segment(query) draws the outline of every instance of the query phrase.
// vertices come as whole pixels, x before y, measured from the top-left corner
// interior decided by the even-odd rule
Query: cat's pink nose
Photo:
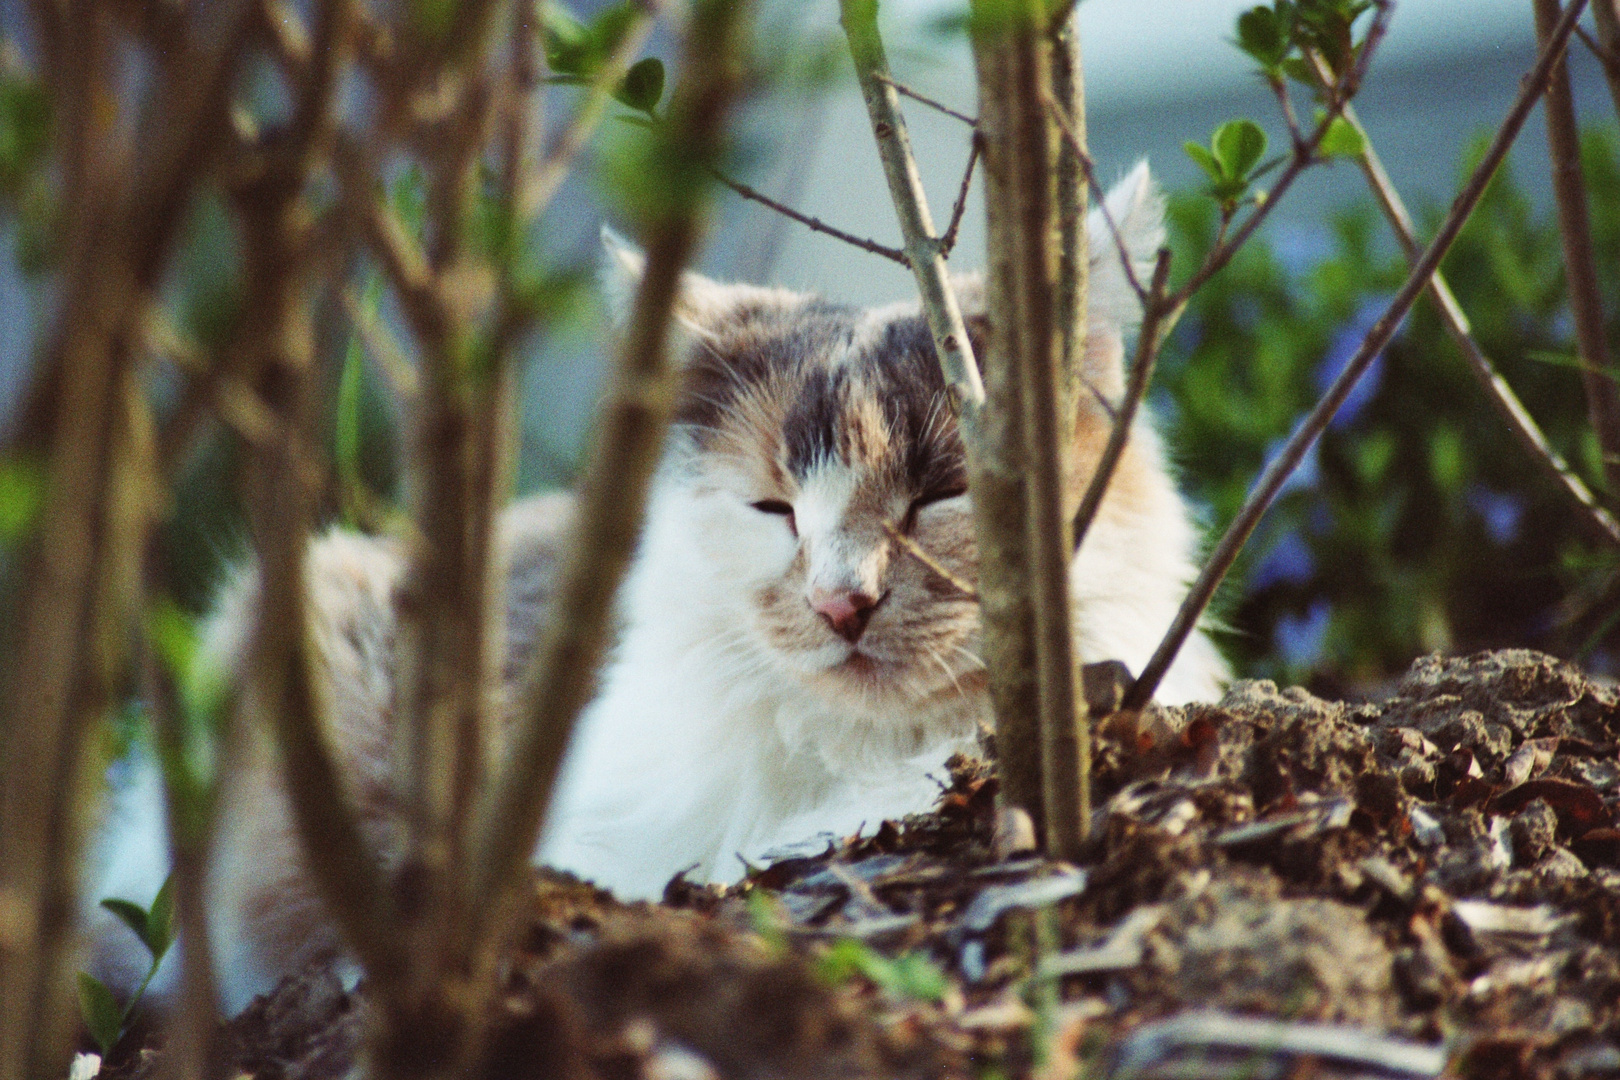
[[[852,644],[859,641],[880,599],[858,590],[825,590],[815,589],[810,592],[809,598],[812,609],[825,619],[834,632]]]

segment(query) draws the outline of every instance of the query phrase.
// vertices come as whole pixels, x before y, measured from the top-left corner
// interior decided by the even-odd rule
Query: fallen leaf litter
[[[1004,1077],[1210,1080],[1299,1077],[1543,1077],[1554,1080],[1620,1075],[1620,708],[1615,691],[1544,655],[1518,651],[1418,660],[1386,702],[1348,705],[1262,682],[1240,682],[1220,701],[1101,723],[1093,779],[1099,807],[1083,867],[1027,855],[1016,824],[996,812],[994,772],[978,761],[953,760],[938,810],[854,839],[816,838],[771,860],[730,889],[672,881],[662,905],[624,905],[590,887],[541,872],[524,928],[505,957],[487,1077]],[[220,1073],[271,1080],[349,1076],[363,1031],[364,999],[318,968],[290,981],[223,1029]],[[147,1076],[162,1057],[145,1050],[111,1062],[103,1076]]]

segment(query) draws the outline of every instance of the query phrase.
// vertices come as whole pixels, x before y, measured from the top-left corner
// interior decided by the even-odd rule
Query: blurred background
[[[1509,437],[1431,313],[1422,303],[1257,534],[1219,603],[1224,645],[1241,672],[1304,682],[1327,693],[1372,693],[1420,652],[1529,644],[1576,658],[1599,673],[1618,673],[1616,554],[1586,539],[1562,494],[1550,488]],[[1350,353],[1404,275],[1394,246],[1350,162],[1309,170],[1242,256],[1199,295],[1166,348],[1154,400],[1188,494],[1212,530],[1225,524],[1261,466]],[[1220,121],[1250,116],[1282,147],[1287,139],[1274,99],[1230,40],[1243,0],[1086,0],[1079,7],[1092,154],[1105,183],[1146,156],[1169,193],[1177,272],[1189,273],[1214,235],[1216,214],[1182,142],[1205,142]],[[1356,108],[1420,225],[1434,225],[1476,149],[1505,112],[1535,54],[1529,0],[1402,0]],[[1445,267],[1482,342],[1561,450],[1596,489],[1601,480],[1573,356],[1540,114],[1526,128],[1513,159]],[[734,168],[738,179],[842,229],[895,246],[900,241],[863,108],[844,54],[835,0],[767,4],[764,82],[748,108]],[[885,303],[911,294],[906,271],[725,192],[702,268],[720,277],[786,285],[854,303]],[[573,477],[603,370],[591,301],[562,329],[529,343],[521,490],[567,485]],[[889,58],[900,80],[966,113],[975,109],[971,56],[960,27],[965,1],[885,0]],[[222,566],[243,548],[226,450],[214,447],[193,461],[170,540],[187,578],[176,591],[191,608],[202,609]],[[14,414],[53,302],[25,213],[0,216],[0,419]],[[1571,52],[1605,296],[1620,296],[1620,182],[1612,104],[1595,58],[1579,44]],[[168,294],[187,323],[203,323],[232,264],[232,236],[204,202]],[[947,218],[969,150],[968,131],[960,122],[909,102],[906,113],[937,222]],[[576,174],[541,224],[557,264],[590,265],[602,216],[589,168]],[[356,451],[360,478],[378,496],[392,495],[397,444],[387,385],[374,370],[365,379]],[[970,270],[981,261],[984,223],[974,184],[953,265]],[[7,50],[26,67],[29,33],[21,0],[0,0]],[[553,89],[553,117],[564,117],[571,90]],[[588,18],[596,0],[569,0],[572,11]]]

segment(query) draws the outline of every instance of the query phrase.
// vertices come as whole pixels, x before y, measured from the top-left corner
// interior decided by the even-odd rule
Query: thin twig
[[[966,207],[967,200],[976,165],[981,155],[982,142],[976,133],[971,142],[970,153],[946,231],[939,241],[939,246],[943,255],[948,257],[953,250],[957,239],[959,229]]]
[[[1523,82],[1518,96],[1483,157],[1455,199],[1445,220],[1383,315],[1369,331],[1358,350],[1266,469],[1209,557],[1167,633],[1122,703],[1124,709],[1141,709],[1150,700],[1180,648],[1194,628],[1247,539],[1288,478],[1349,395],[1360,376],[1386,346],[1457,237],[1546,86],[1548,73],[1563,51],[1586,0],[1574,0],[1548,39],[1530,75]]]
[[[1561,490],[1565,491],[1582,510],[1584,520],[1610,542],[1620,544],[1620,524],[1598,501],[1582,479],[1569,466],[1547,440],[1539,426],[1472,335],[1466,314],[1439,269],[1430,280],[1429,293],[1445,326],[1492,403],[1531,458]],[[1357,159],[1368,184],[1409,262],[1420,255],[1412,219],[1388,175],[1353,106],[1345,109],[1344,116],[1360,133],[1365,152]],[[1311,56],[1321,76],[1326,72],[1317,57]]]
[[[890,538],[908,554],[955,589],[966,599],[977,603],[979,598],[976,590],[970,585],[943,565],[923,548],[891,522],[885,521],[884,528]]]
[[[923,94],[893,78],[888,73],[880,73],[873,76],[879,81],[887,84],[900,93],[966,124],[970,127],[976,127],[978,120]]]
[[[711,174],[722,184],[740,196],[759,203],[813,230],[830,236],[867,252],[881,256],[909,268],[911,264],[904,251],[853,235],[791,208],[736,180],[714,169]]]
[[[1279,175],[1267,198],[1252,211],[1229,237],[1223,235],[1206,257],[1204,262],[1171,297],[1170,307],[1180,307],[1211,277],[1225,267],[1265,219],[1302,172],[1317,161],[1316,152],[1331,125],[1358,90],[1373,55],[1383,38],[1394,6],[1385,0],[1379,0],[1373,22],[1369,28],[1356,65],[1341,75],[1328,94],[1328,100],[1321,119],[1303,143],[1297,146],[1287,165]]]
[[[1595,264],[1574,102],[1567,62],[1560,57],[1549,73],[1545,102],[1546,131],[1571,314],[1582,365],[1581,375],[1587,399],[1589,420],[1601,451],[1604,475],[1610,492],[1620,492],[1620,390],[1606,374],[1611,373],[1604,312],[1604,299]],[[1559,19],[1559,0],[1534,0],[1537,38],[1544,43]]]
[[[1164,295],[1170,266],[1170,252],[1162,248],[1158,255],[1139,331],[1128,384],[1122,401],[1114,418],[1110,433],[1073,520],[1073,551],[1078,553],[1099,509],[1131,434],[1135,418],[1147,392],[1162,336],[1160,330],[1166,308]]]
[[[383,372],[396,396],[405,401],[413,399],[420,390],[416,372],[401,346],[375,311],[368,311],[355,294],[352,286],[345,286],[338,293],[340,303],[363,344]]]

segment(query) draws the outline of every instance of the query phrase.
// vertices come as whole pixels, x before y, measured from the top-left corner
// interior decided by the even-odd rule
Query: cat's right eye
[[[796,522],[792,505],[782,500],[767,499],[751,503],[752,508],[763,513],[785,517],[790,531],[797,537]]]

